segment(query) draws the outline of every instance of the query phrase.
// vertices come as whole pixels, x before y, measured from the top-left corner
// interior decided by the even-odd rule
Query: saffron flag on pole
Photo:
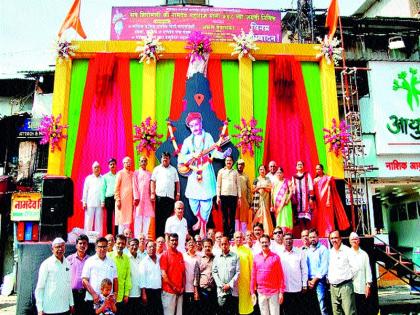
[[[72,28],[83,38],[86,39],[86,35],[81,24],[80,18],[80,14],[81,0],[75,0],[64,21],[62,25],[58,34],[58,37],[62,37],[61,36],[67,29]]]
[[[337,26],[337,22],[339,15],[338,0],[332,0],[329,6],[325,23],[325,27],[328,27],[329,31],[328,34],[328,39],[331,41],[335,33]]]

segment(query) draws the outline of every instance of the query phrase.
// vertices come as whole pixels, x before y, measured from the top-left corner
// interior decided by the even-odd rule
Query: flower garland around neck
[[[157,122],[155,121],[152,123],[151,117],[147,117],[144,121],[142,121],[140,125],[134,125],[135,134],[133,136],[133,143],[139,142],[136,149],[139,154],[145,150],[148,157],[151,153],[156,151],[158,146],[163,143],[158,139],[162,138],[162,135],[157,133]]]
[[[190,51],[187,58],[191,58],[193,62],[194,61],[205,61],[207,55],[212,52],[211,43],[210,37],[198,31],[195,31],[190,34],[187,44],[184,49],[190,50]]]
[[[262,136],[258,133],[262,133],[262,128],[256,128],[257,124],[257,120],[252,117],[248,123],[244,118],[241,118],[242,125],[233,125],[240,132],[232,136],[240,140],[236,146],[241,149],[242,154],[244,154],[248,151],[252,158],[254,155],[254,146],[259,148],[263,140]]]
[[[232,56],[237,55],[239,60],[246,55],[250,60],[255,61],[255,57],[251,53],[260,48],[255,44],[256,40],[256,39],[251,29],[249,33],[245,33],[243,29],[241,29],[241,34],[237,35],[233,34],[233,39],[235,43],[231,43],[230,45],[234,48],[232,53],[231,54]]]
[[[348,145],[351,141],[350,126],[343,119],[337,126],[337,122],[335,118],[332,118],[332,124],[331,129],[323,128],[324,134],[325,132],[324,139],[325,144],[329,144],[329,152],[333,152],[338,157],[347,155],[348,151]]]
[[[42,137],[40,144],[45,144],[49,143],[51,152],[53,152],[57,149],[61,151],[60,143],[62,139],[66,139],[68,136],[64,132],[69,126],[60,123],[62,116],[60,113],[56,118],[54,115],[48,115],[43,117],[37,130],[41,133]]]
[[[136,48],[136,52],[139,52],[139,63],[146,62],[147,65],[152,61],[156,62],[161,57],[164,50],[163,44],[159,42],[160,38],[154,36],[154,31],[152,30],[147,31],[147,36],[142,36],[142,41],[136,43],[140,44]]]
[[[189,169],[196,172],[197,176],[197,180],[200,182],[202,181],[202,173],[205,168],[213,161],[213,158],[207,154],[196,158],[194,162],[187,165]],[[168,118],[167,122],[167,126],[169,134],[169,140],[171,141],[174,148],[174,153],[173,151],[174,156],[178,156],[180,152],[180,149],[177,143],[173,128],[172,122]],[[215,146],[214,150],[220,151],[221,149],[222,142],[226,140],[227,134],[228,120],[224,120],[223,127],[219,137],[219,140],[214,144]],[[202,145],[204,149],[204,143],[205,139],[203,134]],[[192,144],[195,150],[196,148],[193,142]],[[182,174],[182,171],[179,172]],[[177,167],[180,168],[180,166]]]

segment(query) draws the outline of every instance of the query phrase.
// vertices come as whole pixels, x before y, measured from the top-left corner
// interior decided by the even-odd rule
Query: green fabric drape
[[[319,161],[321,163],[326,167],[327,166],[326,153],[326,147],[324,143],[323,135],[324,121],[321,91],[320,72],[318,63],[306,62],[301,63],[305,86],[308,99],[314,132]],[[315,170],[308,170],[312,172]]]
[[[68,111],[68,136],[66,149],[65,168],[65,176],[71,176],[74,156],[76,144],[81,111],[87,75],[89,60],[83,59],[73,60],[71,78]]]
[[[262,135],[263,139],[265,139],[266,124],[268,107],[268,100],[269,86],[268,82],[269,78],[269,63],[266,61],[254,61],[253,64],[253,97],[254,117],[257,121],[257,128],[263,128]],[[254,160],[255,162],[255,168],[256,176],[258,173],[258,167],[263,163],[264,151],[264,141],[260,144],[260,148],[256,147],[255,150]]]
[[[132,118],[132,122],[133,126],[136,125],[140,125],[142,121],[142,89],[143,69],[143,65],[136,60],[130,60],[130,70],[131,92]],[[133,144],[134,150],[134,159],[135,169],[139,169],[139,154],[137,153],[136,146],[138,144]],[[134,135],[134,128],[132,131]]]
[[[157,63],[156,78],[156,110],[157,132],[158,134],[162,134],[164,136],[160,139],[163,143],[167,138],[167,134],[168,130],[167,128],[166,121],[169,118],[170,114],[173,84],[175,67],[175,60],[162,60]]]
[[[224,97],[226,112],[226,116],[230,121],[228,127],[229,135],[237,134],[238,130],[233,126],[236,124],[240,124],[240,119],[239,90],[239,65],[237,61],[224,60],[222,63],[222,69],[223,83]],[[231,142],[236,145],[238,143],[238,139],[234,138],[231,138]]]

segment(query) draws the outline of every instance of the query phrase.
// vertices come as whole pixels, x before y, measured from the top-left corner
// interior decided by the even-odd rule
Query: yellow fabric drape
[[[325,128],[330,128],[332,124],[332,119],[335,118],[337,122],[339,121],[338,104],[337,100],[336,85],[334,66],[333,64],[327,64],[326,59],[321,57],[320,64],[320,68],[322,100],[323,106],[324,120],[324,124]],[[327,152],[327,167],[329,174],[335,177],[340,179],[344,178],[344,174],[343,163],[342,158],[337,158],[333,152]]]
[[[240,112],[241,118],[244,118],[248,122],[253,116],[253,91],[252,68],[252,62],[248,57],[244,57],[239,60],[239,81],[240,105]],[[244,171],[248,176],[252,180],[255,176],[255,168],[254,157],[247,153],[241,156],[245,160],[245,169]]]
[[[68,124],[68,110],[70,89],[71,71],[72,63],[71,59],[61,60],[57,59],[56,66],[53,97],[52,114],[56,117],[61,114],[62,116],[60,123],[64,125]],[[48,164],[48,174],[63,176],[65,167],[65,156],[67,140],[63,139],[60,144],[61,150],[54,150],[54,152],[49,151]]]

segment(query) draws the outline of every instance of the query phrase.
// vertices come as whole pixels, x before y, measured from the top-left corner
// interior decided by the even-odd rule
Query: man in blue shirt
[[[306,250],[308,269],[308,288],[311,290],[316,290],[318,300],[320,309],[322,315],[327,315],[329,314],[327,306],[326,297],[327,293],[326,276],[328,272],[329,255],[328,250],[325,246],[319,243],[318,231],[313,228],[309,230],[309,237],[310,245]]]

